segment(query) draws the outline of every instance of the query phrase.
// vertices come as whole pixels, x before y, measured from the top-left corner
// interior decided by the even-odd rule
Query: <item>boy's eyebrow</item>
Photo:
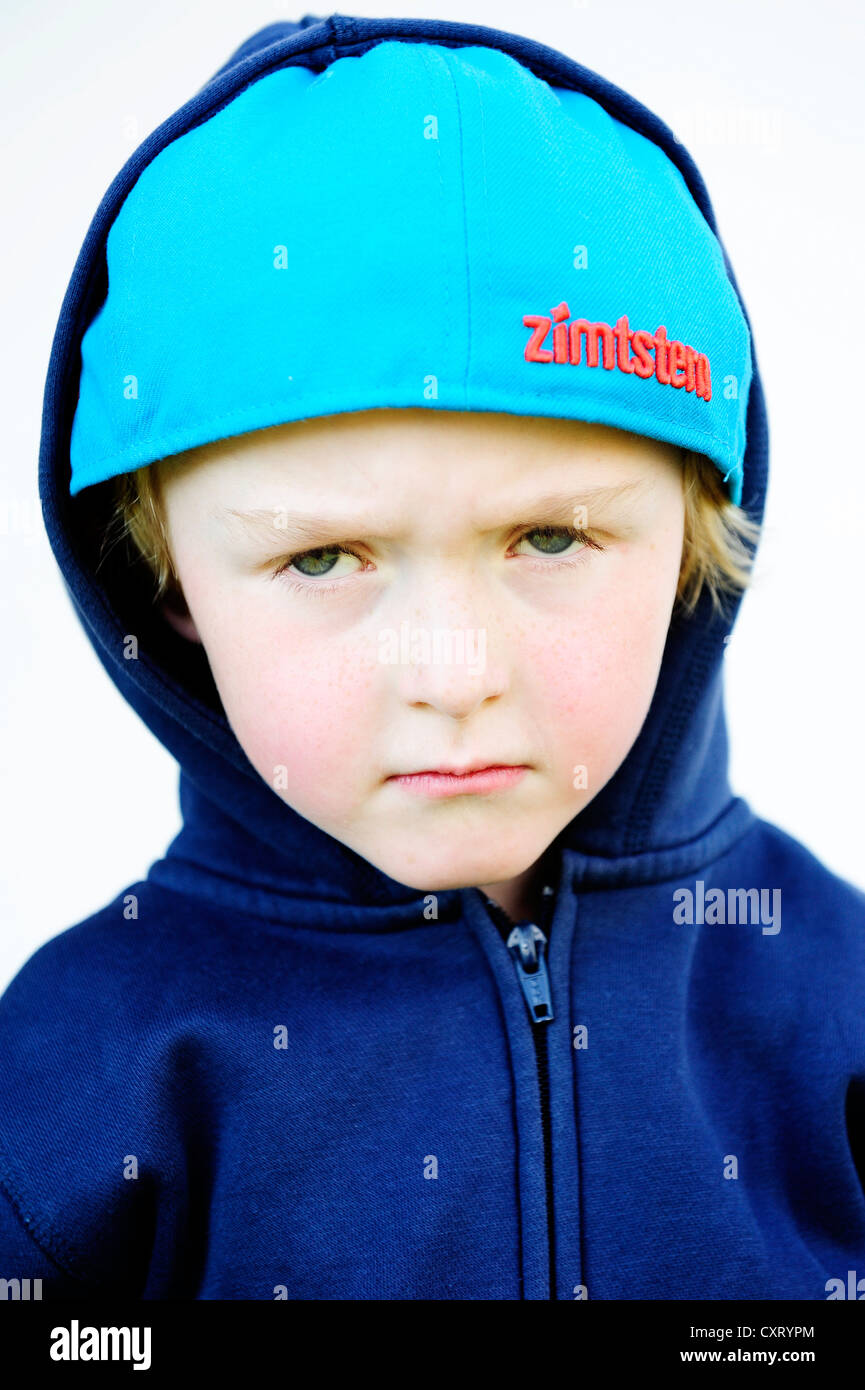
[[[271,508],[256,508],[245,511],[233,508],[214,508],[210,515],[221,522],[238,523],[241,529],[271,541],[288,539],[321,542],[327,540],[344,540],[366,534],[382,534],[382,516],[321,517],[311,513],[288,512],[286,508],[276,506]],[[643,490],[651,480],[646,474],[623,483],[571,489],[539,495],[531,493],[522,499],[515,499],[506,509],[499,506],[500,513],[506,512],[511,520],[477,528],[492,531],[512,523],[512,519],[519,516],[531,523],[542,523],[549,519],[561,522],[563,517],[570,517],[579,508],[584,508],[587,518],[584,524],[591,526],[592,516],[614,502]]]

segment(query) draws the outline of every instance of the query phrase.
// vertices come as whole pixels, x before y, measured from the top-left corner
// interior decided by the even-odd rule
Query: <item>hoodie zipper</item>
[[[526,920],[516,923],[501,906],[484,895],[487,908],[500,930],[512,959],[528,1010],[535,1052],[538,1077],[543,1141],[549,1262],[549,1298],[556,1300],[555,1248],[553,1206],[552,1142],[547,1034],[544,1025],[554,1020],[554,1013],[550,982],[546,962],[547,937],[537,923]],[[553,915],[550,903],[543,917],[548,930]],[[553,890],[544,888],[548,904]]]

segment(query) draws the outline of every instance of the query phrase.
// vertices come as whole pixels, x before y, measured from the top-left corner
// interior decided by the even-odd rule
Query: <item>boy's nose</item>
[[[499,651],[495,657],[490,650],[490,634],[487,626],[469,626],[453,621],[447,622],[439,609],[437,621],[403,618],[397,630],[388,634],[388,655],[399,696],[405,702],[412,705],[427,704],[456,720],[465,720],[486,700],[498,697],[507,687],[507,672]]]
[[[501,666],[492,667],[484,658],[475,664],[463,658],[450,662],[434,659],[430,661],[421,661],[398,667],[397,679],[400,697],[411,706],[428,706],[458,722],[466,721],[486,702],[500,697],[508,686]]]

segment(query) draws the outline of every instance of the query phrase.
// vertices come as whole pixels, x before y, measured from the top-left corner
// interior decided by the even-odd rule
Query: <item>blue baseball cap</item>
[[[337,58],[320,72],[299,64],[265,72],[202,122],[162,147],[138,175],[109,230],[106,243],[107,293],[82,338],[80,388],[70,441],[71,494],[146,464],[216,440],[300,419],[382,407],[497,412],[592,421],[696,450],[716,463],[733,502],[741,501],[747,403],[752,371],[749,330],[719,244],[680,172],[663,150],[584,93],[549,84],[508,53],[489,47],[385,40],[357,56]]]

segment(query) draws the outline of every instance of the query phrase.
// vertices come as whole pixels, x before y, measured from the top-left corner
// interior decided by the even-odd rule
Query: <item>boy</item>
[[[362,20],[333,15],[263,29],[134,155],[99,208],[69,290],[49,371],[41,468],[46,527],[78,611],[111,678],[181,765],[182,830],[144,880],[34,953],[0,1001],[5,1080],[0,1118],[0,1273],[42,1281],[43,1296],[211,1299],[821,1299],[846,1296],[849,1269],[865,1272],[864,897],[729,792],[721,662],[755,547],[766,489],[767,427],[749,328],[698,171],[667,129],[633,99],[550,49],[494,30],[427,20]]]

